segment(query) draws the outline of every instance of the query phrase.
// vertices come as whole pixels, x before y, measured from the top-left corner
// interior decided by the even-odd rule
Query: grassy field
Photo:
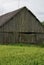
[[[23,44],[25,45],[21,44],[23,45],[17,44],[19,45],[0,45],[0,65],[44,65],[44,47],[33,45],[28,45],[30,44],[27,45]]]

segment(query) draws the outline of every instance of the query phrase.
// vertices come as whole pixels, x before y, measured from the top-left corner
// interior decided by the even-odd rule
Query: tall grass
[[[44,47],[34,45],[26,44],[17,44],[15,45],[0,45],[0,65],[44,65]]]

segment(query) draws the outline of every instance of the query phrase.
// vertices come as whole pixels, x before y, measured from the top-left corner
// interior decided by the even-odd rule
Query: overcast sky
[[[0,16],[11,11],[13,11],[24,6],[28,6],[26,7],[31,10],[40,21],[44,21],[44,0],[0,0]]]

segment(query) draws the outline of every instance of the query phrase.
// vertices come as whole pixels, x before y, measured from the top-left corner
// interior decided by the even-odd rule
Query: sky
[[[9,12],[13,11],[22,7],[25,6],[35,14],[35,15],[41,22],[44,21],[44,0],[0,0],[0,16]]]

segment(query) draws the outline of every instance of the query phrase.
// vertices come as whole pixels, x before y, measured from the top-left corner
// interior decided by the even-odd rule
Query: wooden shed
[[[0,16],[0,43],[19,43],[17,42],[26,43],[41,43],[42,42],[43,44],[44,40],[44,27],[43,26],[34,14],[29,10],[27,9],[29,8],[24,7],[22,8],[21,8],[15,11],[8,13],[4,15]]]

